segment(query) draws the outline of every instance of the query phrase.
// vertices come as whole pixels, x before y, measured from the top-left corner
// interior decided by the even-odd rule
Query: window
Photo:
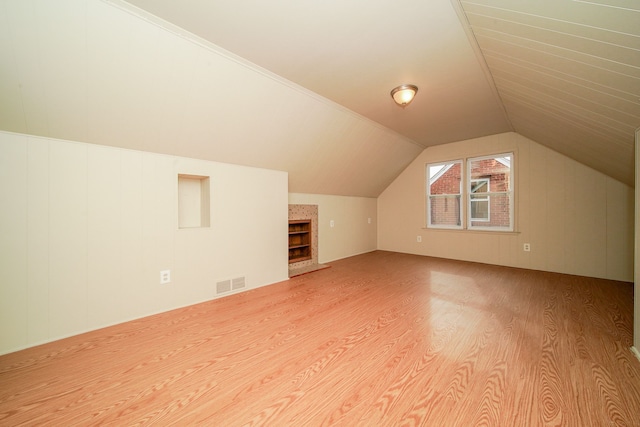
[[[505,231],[513,231],[513,182],[512,153],[466,159],[466,169],[463,177],[462,170],[462,160],[427,165],[428,182],[427,189],[427,226],[431,228],[458,228]]]
[[[467,159],[468,195],[468,229],[477,229],[511,231],[513,222],[512,161],[513,155],[509,153],[492,156],[473,158]]]
[[[461,214],[462,170],[462,160],[452,162],[435,164],[428,165],[428,169],[429,183],[427,187],[428,199],[427,197],[428,226],[439,228],[462,228]]]

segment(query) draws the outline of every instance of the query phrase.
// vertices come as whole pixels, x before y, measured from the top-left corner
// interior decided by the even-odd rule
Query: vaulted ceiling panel
[[[493,2],[462,0],[466,15],[476,28],[492,29],[505,34],[511,34],[518,36],[533,32],[538,33],[537,37],[526,37],[534,40],[545,41],[549,44],[586,52],[592,51],[599,46],[603,46],[628,48],[637,50],[637,22],[632,23],[638,19],[633,10],[623,10],[615,12],[623,27],[631,27],[632,32],[626,32],[616,25],[611,29],[607,29],[603,22],[596,22],[603,15],[598,15],[595,23],[589,24],[579,23],[585,19],[578,10],[574,10],[567,20],[560,16],[559,10],[575,0],[563,0],[552,2],[547,2],[545,14],[533,14],[522,10],[529,5],[511,0],[508,4],[501,7],[495,7]],[[589,44],[584,44],[584,40],[588,40]]]
[[[607,114],[615,115],[619,114],[624,117],[623,122],[632,121],[640,116],[640,104],[632,101],[632,97],[622,97],[620,92],[604,91],[599,85],[589,84],[584,81],[570,81],[559,74],[552,74],[548,72],[533,72],[532,68],[512,62],[508,64],[501,63],[500,59],[490,58],[494,79],[501,85],[506,82],[522,85],[534,90],[553,95],[572,98],[577,105],[582,105],[597,112],[609,111]]]
[[[528,102],[533,106],[537,106],[541,112],[547,111],[552,114],[564,116],[573,123],[579,124],[593,132],[599,132],[604,136],[610,137],[614,141],[616,137],[622,140],[630,133],[634,131],[634,127],[628,125],[623,119],[633,120],[633,117],[629,116],[593,105],[587,100],[575,97],[570,94],[564,94],[559,98],[556,93],[534,86],[524,86],[512,81],[502,81],[498,79],[498,83],[501,88],[505,102],[509,100],[524,103]],[[618,121],[615,116],[622,119]]]
[[[400,0],[393,2],[386,0],[326,0],[277,1],[245,0],[240,7],[234,0],[188,0],[180,3],[170,0],[128,0],[133,4],[150,13],[197,35],[291,81],[313,91],[411,139],[423,147],[512,130],[497,97],[488,80],[450,0]],[[409,108],[402,110],[392,103],[389,93],[393,87],[410,82],[419,87],[419,95]]]
[[[527,62],[533,65],[565,75],[569,79],[579,81],[580,79],[590,81],[607,88],[634,94],[640,90],[640,83],[637,74],[639,68],[572,51],[563,49],[528,40],[521,40],[509,35],[490,33],[480,30],[475,31],[479,43],[486,55],[498,54],[505,58]]]
[[[152,17],[132,11],[130,6],[97,0],[63,0],[52,2],[11,0],[2,2],[0,9],[1,34],[0,53],[0,129],[11,131],[272,169],[289,171],[290,191],[376,197],[424,148],[411,140],[306,89],[192,35],[176,33],[175,29],[153,22]]]
[[[590,129],[571,122],[567,117],[550,114],[541,115],[537,107],[524,102],[510,102],[508,99],[505,103],[513,120],[518,123],[520,133],[536,141],[552,141],[554,150],[563,153],[572,153],[570,157],[586,165],[596,165],[612,172],[608,175],[616,179],[624,182],[630,174],[633,175],[634,167],[634,145],[622,144],[617,140],[611,140],[599,133],[595,133]],[[539,123],[543,117],[545,121],[543,126]]]
[[[519,133],[631,185],[633,181],[633,161],[634,130],[640,125],[640,4],[621,0],[590,2],[564,0],[556,1],[517,2],[510,0],[463,0],[461,3],[512,124]]]

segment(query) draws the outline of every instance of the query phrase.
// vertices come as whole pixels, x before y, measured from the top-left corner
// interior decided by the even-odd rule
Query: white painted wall
[[[318,205],[318,220],[319,224],[318,235],[318,263],[324,263],[376,250],[377,240],[377,199],[373,198],[340,196],[312,194],[289,193],[289,204],[305,204]],[[334,226],[329,223],[333,220]]]
[[[633,223],[634,196],[632,188],[515,133],[507,133],[426,148],[411,164],[378,198],[378,249],[540,270],[628,281],[633,281]],[[514,233],[471,231],[437,230],[425,228],[425,167],[428,163],[513,151],[515,156],[516,221]],[[523,252],[523,243],[531,243],[531,252]],[[418,235],[422,235],[422,244],[415,241]]]
[[[215,298],[215,282],[244,275],[249,289],[287,279],[287,174],[282,172],[25,135],[0,132],[0,274],[0,354],[136,318]],[[211,224],[210,228],[178,229],[177,174],[210,176]],[[170,268],[172,283],[159,285],[159,271]]]

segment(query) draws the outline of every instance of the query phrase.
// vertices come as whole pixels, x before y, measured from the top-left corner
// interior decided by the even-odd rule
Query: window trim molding
[[[438,161],[425,164],[426,199],[424,204],[426,212],[425,219],[425,230],[450,230],[470,232],[511,233],[516,233],[515,223],[516,219],[515,210],[516,199],[514,167],[516,163],[516,155],[514,150],[493,154],[471,157],[466,157],[445,161]],[[489,220],[471,219],[471,193],[470,188],[471,178],[471,161],[494,159],[509,167],[509,186],[507,191],[480,193],[485,194],[489,202]],[[435,225],[431,223],[431,197],[459,196],[461,202],[459,208],[460,226],[442,225]],[[447,171],[443,170],[430,177],[430,167],[452,165],[457,163],[461,164],[460,181],[460,194],[430,195],[432,179]],[[473,226],[470,222],[490,222],[490,204],[491,196],[496,196],[502,194],[507,195],[509,203],[509,227],[485,226]],[[510,159],[508,163],[500,160],[506,158]],[[490,179],[486,188],[490,191]]]

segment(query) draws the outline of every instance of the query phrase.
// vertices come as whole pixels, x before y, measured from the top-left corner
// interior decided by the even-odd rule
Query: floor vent
[[[243,276],[244,277],[240,277],[232,279],[232,288],[233,290],[240,289],[245,287],[245,277]]]
[[[216,293],[218,294],[226,292],[229,292],[231,289],[231,280],[225,280],[216,283]]]

